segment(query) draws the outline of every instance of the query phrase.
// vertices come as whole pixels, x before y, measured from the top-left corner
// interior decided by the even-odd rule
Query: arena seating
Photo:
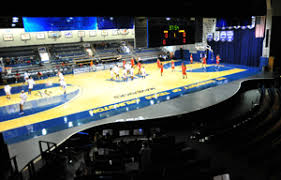
[[[37,46],[17,47],[5,48],[1,48],[0,53],[0,57],[3,57],[5,66],[12,67],[11,73],[3,74],[3,79],[8,83],[23,82],[23,76],[24,72],[28,71],[35,80],[37,79],[37,73],[40,72],[44,75],[40,78],[46,78],[51,76],[55,76],[59,69],[61,71],[65,74],[73,73],[73,68],[84,66],[89,66],[91,60],[97,66],[96,70],[101,69],[107,69],[115,63],[120,62],[121,64],[121,60],[129,61],[132,57],[137,58],[143,63],[154,61],[163,53],[160,48],[152,48],[134,49],[130,44],[133,42],[124,42],[112,41],[114,42],[103,43],[105,42],[96,43],[89,43],[90,47],[93,52],[93,57],[90,57],[83,46],[83,43],[71,43],[61,44],[45,45],[46,48],[50,55],[50,61],[47,63],[42,63],[39,56]],[[130,49],[130,53],[125,53],[121,50],[120,46],[126,46]],[[16,74],[20,74],[19,79],[17,78]]]
[[[51,62],[55,64],[62,64],[60,63],[70,64],[75,63],[75,60],[88,59],[89,57],[82,44],[60,44],[56,45],[53,45],[48,47],[49,51],[50,52],[52,61]]]
[[[38,64],[40,63],[38,52],[36,48],[26,46],[28,47],[17,47],[1,48],[0,51],[0,57],[3,57],[4,63],[6,67],[11,67],[28,66]]]
[[[260,85],[258,88],[261,95],[260,98],[259,104],[253,107],[249,112],[229,121],[225,122],[217,123],[217,125],[212,127],[201,127],[200,134],[196,134],[197,140],[202,143],[215,144],[219,145],[225,151],[231,151],[237,156],[248,158],[249,163],[258,164],[270,169],[275,169],[270,173],[277,173],[276,165],[280,165],[281,160],[278,155],[281,149],[281,135],[280,137],[281,129],[281,97],[280,88],[273,83],[265,85]]]

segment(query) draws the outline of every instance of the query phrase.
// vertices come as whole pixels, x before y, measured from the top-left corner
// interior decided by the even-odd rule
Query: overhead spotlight
[[[12,20],[13,23],[17,23],[19,19],[18,17],[13,17]]]
[[[166,17],[167,22],[168,21],[172,19],[170,17]]]
[[[112,21],[114,18],[112,17],[108,18]]]

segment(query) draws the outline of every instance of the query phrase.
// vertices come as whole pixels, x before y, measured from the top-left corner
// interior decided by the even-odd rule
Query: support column
[[[262,56],[268,58],[269,58],[270,48],[271,31],[272,25],[272,11],[271,0],[266,0],[267,8],[266,20],[265,31],[265,37],[263,43],[263,51]]]

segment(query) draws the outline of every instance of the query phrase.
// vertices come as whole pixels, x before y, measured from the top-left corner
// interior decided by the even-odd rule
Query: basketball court
[[[144,80],[138,73],[138,66],[134,68],[135,75],[133,81],[129,78],[126,82],[122,79],[111,79],[110,71],[106,70],[72,75],[65,75],[65,82],[67,83],[66,94],[64,94],[59,82],[58,76],[42,80],[37,80],[31,95],[28,95],[27,101],[24,105],[24,115],[19,114],[20,91],[24,89],[27,93],[27,84],[21,83],[11,85],[12,89],[11,100],[7,99],[2,86],[0,92],[0,131],[4,131],[5,138],[8,143],[12,143],[29,138],[30,131],[27,127],[31,127],[31,132],[41,135],[43,127],[49,133],[80,125],[110,117],[115,115],[153,105],[188,94],[212,87],[257,74],[260,72],[258,67],[249,67],[241,65],[221,64],[219,68],[212,64],[207,64],[206,70],[202,67],[201,63],[195,62],[193,65],[186,61],[187,69],[187,79],[183,79],[181,66],[182,60],[175,60],[175,71],[172,72],[171,65],[171,61],[163,61],[164,69],[163,76],[160,75],[160,70],[157,66],[156,62],[142,64],[146,70],[146,77]]]

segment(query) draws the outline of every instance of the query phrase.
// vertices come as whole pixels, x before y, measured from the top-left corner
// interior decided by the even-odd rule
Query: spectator
[[[15,76],[16,80],[15,83],[18,83],[20,79],[20,75],[17,69]]]
[[[141,170],[145,172],[148,170],[149,170],[149,169],[151,165],[151,148],[149,146],[147,142],[144,142],[142,145],[142,147],[139,152],[140,156],[140,160]]]
[[[38,71],[37,75],[38,79],[39,81],[43,75],[42,72]]]

